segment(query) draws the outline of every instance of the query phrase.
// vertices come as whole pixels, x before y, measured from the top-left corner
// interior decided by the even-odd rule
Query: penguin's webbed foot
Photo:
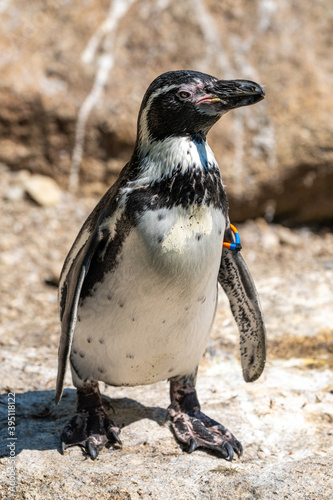
[[[225,460],[232,461],[235,452],[239,458],[242,454],[243,449],[241,444],[224,426],[213,420],[197,409],[186,412],[177,412],[169,407],[169,413],[171,417],[172,425],[173,430],[177,439],[187,447],[186,451],[190,453],[199,448],[204,448],[220,454]]]
[[[94,461],[97,457],[99,452],[104,446],[108,448],[113,448],[115,444],[122,445],[118,436],[119,430],[109,418],[103,408],[99,408],[92,411],[82,411],[76,414],[62,431],[61,440],[61,446],[62,454],[69,447],[79,445]]]
[[[228,461],[232,461],[235,453],[239,458],[242,454],[243,450],[241,443],[233,436],[229,430],[222,425],[201,412],[195,389],[193,386],[185,386],[176,382],[171,382],[171,404],[168,409],[171,420],[172,429],[177,439],[186,446],[186,450],[190,453],[199,448],[203,448],[219,454]]]
[[[94,460],[97,458],[99,452],[103,447],[112,448],[116,445],[122,444],[119,438],[120,429],[116,426],[108,416],[104,406],[98,389],[98,385],[94,384],[88,388],[78,389],[77,394],[77,412],[63,430],[61,436],[61,448],[62,454],[68,447],[79,446]]]

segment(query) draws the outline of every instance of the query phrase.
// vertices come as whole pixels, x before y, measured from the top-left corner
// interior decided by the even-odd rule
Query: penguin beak
[[[215,113],[224,113],[232,109],[257,103],[265,98],[265,93],[262,87],[258,84],[252,81],[244,80],[218,80],[214,82],[205,95],[200,97],[196,102],[197,105],[210,114],[215,111]]]

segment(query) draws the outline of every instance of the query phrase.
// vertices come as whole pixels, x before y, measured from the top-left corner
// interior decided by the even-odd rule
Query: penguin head
[[[138,138],[139,142],[163,140],[168,137],[185,136],[200,133],[204,138],[210,129],[219,119],[223,114],[232,109],[257,103],[265,97],[265,93],[262,87],[253,81],[245,80],[220,80],[213,76],[195,71],[182,70],[165,73],[156,78],[149,86],[144,96],[139,113],[138,124]]]

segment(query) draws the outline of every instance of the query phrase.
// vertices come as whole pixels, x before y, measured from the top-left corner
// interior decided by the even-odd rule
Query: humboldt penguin
[[[98,382],[102,381],[111,386],[134,386],[166,380],[170,382],[170,403],[168,413],[174,435],[186,451],[191,452],[200,447],[231,461],[235,455],[242,455],[242,445],[226,427],[210,418],[201,411],[195,386],[198,367],[208,342],[216,311],[219,282],[228,297],[233,315],[239,328],[241,360],[244,379],[248,382],[256,380],[263,371],[266,351],[264,321],[256,288],[234,238],[228,214],[228,203],[219,167],[206,139],[209,129],[229,110],[259,102],[266,96],[261,86],[249,80],[223,80],[194,70],[165,72],[153,81],[144,95],[138,117],[137,136],[133,154],[114,185],[104,195],[83,225],[65,261],[60,278],[59,293],[61,332],[55,403],[61,400],[66,368],[69,361],[77,397],[76,413],[62,432],[61,441],[63,452],[67,447],[79,445],[95,460],[101,448],[121,444],[118,427],[110,417],[99,390]]]

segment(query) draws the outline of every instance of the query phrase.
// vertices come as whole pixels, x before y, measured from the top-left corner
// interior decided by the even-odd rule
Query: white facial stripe
[[[142,146],[148,142],[149,142],[148,116],[151,106],[155,98],[162,94],[179,87],[176,83],[172,85],[167,85],[157,90],[151,94],[143,111],[140,118],[139,131],[140,129],[140,135],[139,139]]]

